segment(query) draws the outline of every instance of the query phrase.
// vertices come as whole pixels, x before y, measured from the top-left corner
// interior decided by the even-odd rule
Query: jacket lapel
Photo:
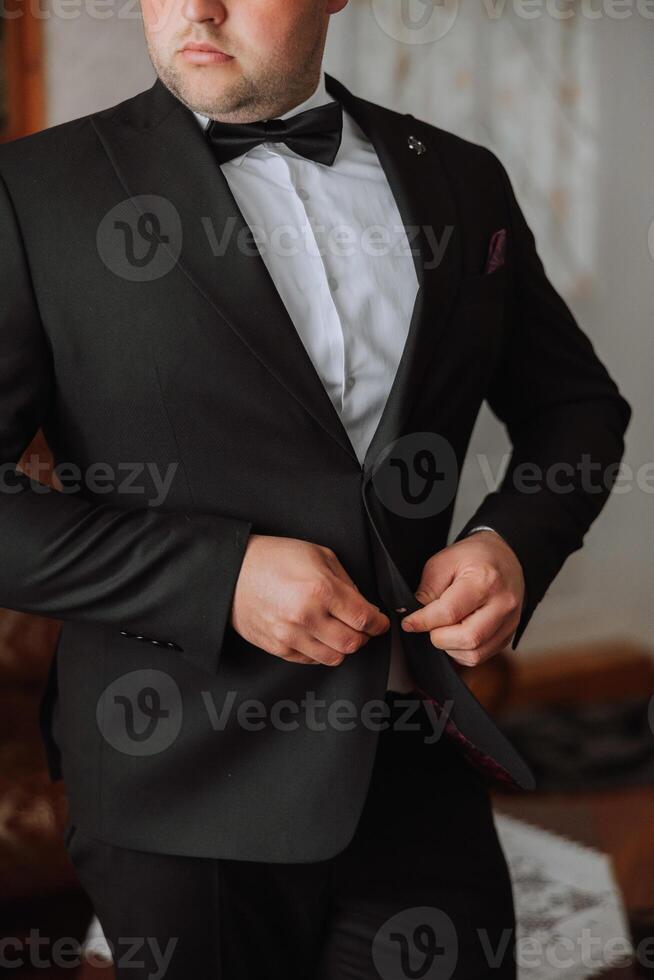
[[[174,206],[181,222],[181,250],[175,264],[256,357],[320,425],[356,461],[354,449],[284,305],[227,182],[193,114],[157,79],[151,88],[113,110],[93,114],[92,121],[128,196],[142,214],[140,195],[159,195]],[[159,246],[169,249],[162,220],[160,224]]]
[[[326,74],[326,89],[339,100],[372,142],[385,173],[411,243],[419,287],[404,350],[380,421],[366,454],[363,469],[370,470],[383,452],[401,435],[420,385],[439,341],[443,336],[461,281],[461,253],[460,228],[453,195],[434,143],[432,127],[408,114],[402,115],[353,95],[337,80]]]
[[[140,196],[159,195],[174,206],[181,222],[181,248],[175,264],[249,349],[328,434],[358,463],[357,457],[343,425],[299,337],[224,176],[193,115],[157,78],[152,87],[128,101],[90,116],[92,122],[126,193],[139,213],[145,212]],[[326,90],[340,101],[374,145],[409,235],[416,233],[412,244],[419,288],[403,355],[381,420],[366,455],[366,468],[401,432],[439,333],[446,322],[460,279],[458,230],[452,197],[425,124],[352,95],[342,84],[326,73]],[[171,248],[164,225],[153,230],[162,248]],[[422,139],[427,152],[419,153],[410,147],[410,137]],[[440,260],[434,255],[434,243],[448,243]]]

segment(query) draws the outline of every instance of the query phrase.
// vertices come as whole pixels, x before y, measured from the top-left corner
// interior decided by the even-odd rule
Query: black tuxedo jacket
[[[576,550],[608,497],[610,479],[591,492],[577,468],[584,453],[604,470],[619,461],[631,409],[544,272],[506,173],[492,153],[416,119],[358,98],[328,75],[328,88],[374,143],[410,236],[420,286],[401,363],[363,467],[303,347],[195,118],[161,83],[115,106],[0,147],[0,445],[2,456],[0,605],[64,620],[41,716],[52,774],[66,779],[72,818],[85,832],[117,845],[178,854],[284,862],[321,860],[340,852],[351,838],[364,801],[378,734],[360,715],[365,703],[383,697],[389,665],[390,633],[373,640],[337,668],[288,664],[245,642],[228,622],[231,599],[249,531],[300,538],[332,547],[364,595],[388,612],[419,606],[413,595],[426,559],[447,544],[453,502],[418,518],[385,505],[376,491],[375,466],[395,440],[412,433],[436,433],[450,445],[445,474],[455,488],[473,427],[484,398],[508,430],[514,450],[502,487],[486,497],[459,536],[481,523],[502,533],[522,562],[528,593],[513,648],[566,556]],[[423,635],[403,637],[411,670],[423,691],[447,712],[447,730],[468,762],[525,789],[535,785],[529,768],[463,683],[450,658]],[[52,449],[65,489],[47,492],[13,468],[40,425]],[[558,493],[549,481],[524,493],[511,477],[524,465],[564,467],[570,492]],[[505,263],[484,275],[489,242],[502,229],[506,234]],[[173,473],[167,494],[160,495],[152,473]],[[432,242],[447,242],[439,262]],[[326,720],[321,704],[341,712]]]

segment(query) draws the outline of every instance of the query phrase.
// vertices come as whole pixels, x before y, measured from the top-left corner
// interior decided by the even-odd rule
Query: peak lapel
[[[254,355],[358,465],[358,461],[346,431],[296,331],[222,171],[192,112],[157,79],[151,88],[119,106],[92,115],[92,122],[128,197],[142,214],[140,195],[158,195],[172,203],[181,221],[182,243],[177,265]],[[160,247],[166,248],[165,227],[161,227]],[[216,241],[222,244],[217,255]]]
[[[91,115],[92,123],[126,193],[142,214],[139,195],[159,195],[173,205],[181,219],[182,241],[177,266],[248,348],[330,436],[358,463],[357,457],[345,429],[299,337],[224,176],[193,115],[157,78],[151,88],[118,106]],[[428,126],[409,115],[404,116],[351,94],[345,86],[325,73],[326,90],[342,104],[373,143],[411,240],[419,288],[404,351],[382,417],[366,454],[364,468],[369,468],[378,455],[399,436],[455,297],[460,279],[460,242],[453,199]],[[217,255],[207,229],[222,243]]]

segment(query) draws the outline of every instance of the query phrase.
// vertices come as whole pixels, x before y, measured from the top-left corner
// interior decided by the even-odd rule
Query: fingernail
[[[406,631],[410,632],[414,631],[414,627],[412,622],[409,622],[403,619],[402,624],[402,628]]]

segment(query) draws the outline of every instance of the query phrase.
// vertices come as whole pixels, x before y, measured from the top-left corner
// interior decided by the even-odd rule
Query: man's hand
[[[273,655],[294,663],[337,666],[350,654],[361,648],[371,636],[383,634],[390,626],[388,618],[376,607],[363,598],[334,553],[328,548],[297,539],[251,534],[247,545],[232,603],[231,624],[243,638]]]
[[[429,632],[433,645],[443,650],[463,666],[476,666],[500,651],[509,641],[518,625],[525,589],[522,567],[514,552],[501,536],[491,531],[479,531],[441,550],[426,562],[416,596],[424,607],[403,618],[402,627],[410,631]]]

